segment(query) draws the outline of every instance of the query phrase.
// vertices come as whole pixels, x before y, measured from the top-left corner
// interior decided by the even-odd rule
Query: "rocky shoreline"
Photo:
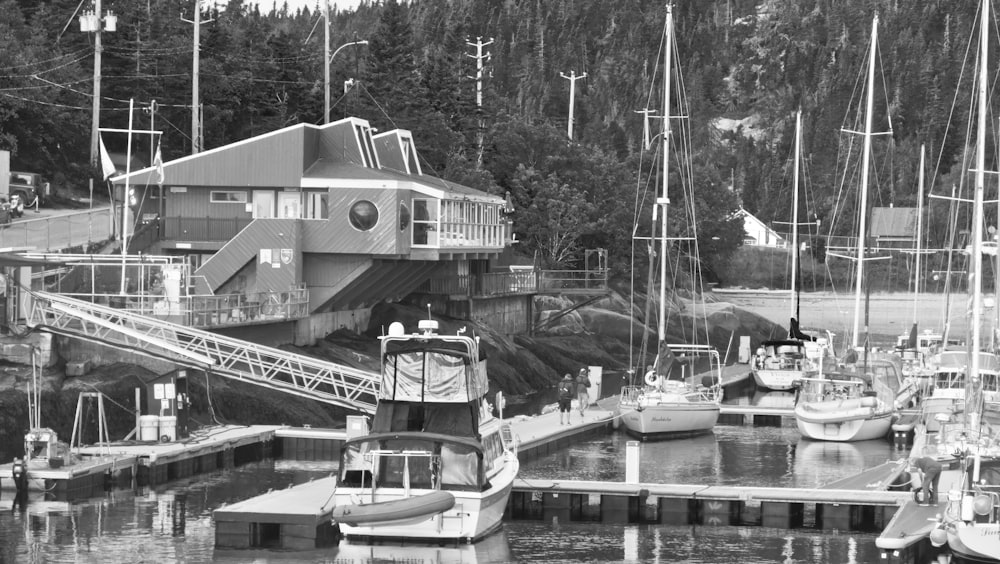
[[[642,335],[641,313],[629,315],[635,309],[619,296],[615,294],[559,318],[544,332],[530,336],[507,336],[465,320],[438,318],[441,332],[455,332],[463,328],[481,337],[487,357],[491,388],[519,397],[553,387],[563,373],[572,372],[585,365],[602,365],[606,371],[625,371],[629,360],[629,335]],[[276,393],[242,382],[194,372],[189,374],[190,419],[198,424],[285,424],[295,426],[332,427],[343,426],[348,410],[292,395]],[[108,429],[113,440],[122,438],[135,427],[134,390],[160,374],[141,366],[122,363],[92,366],[84,375],[67,376],[66,362],[55,358],[51,366],[40,368],[42,425],[54,429],[62,441],[69,441],[79,393],[98,390],[105,395]],[[750,335],[753,345],[782,329],[757,314],[721,301],[707,304],[704,312],[680,298],[670,303],[669,341],[682,341],[697,333],[701,343],[707,335],[734,362],[741,335]],[[28,426],[27,387],[32,377],[31,364],[19,364],[0,358],[0,462],[6,462],[21,453],[23,436]],[[361,334],[340,330],[310,347],[285,346],[280,348],[367,370],[378,371],[378,329]],[[427,316],[423,309],[397,304],[382,304],[373,308],[370,328],[386,327],[393,321],[401,321],[408,330],[416,329],[417,321]],[[572,304],[569,299],[537,298],[535,307],[544,320]],[[96,439],[96,408],[84,412],[84,443]],[[695,323],[703,312],[708,323]]]

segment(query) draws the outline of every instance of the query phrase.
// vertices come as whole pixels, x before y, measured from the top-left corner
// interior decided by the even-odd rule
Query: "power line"
[[[20,65],[0,66],[0,70],[11,70],[21,68],[26,68],[47,63],[48,63],[62,59],[66,57],[72,57],[82,53],[86,52],[86,56],[74,60],[74,61],[89,57],[90,53],[90,48],[86,49],[83,49],[70,53],[63,54],[49,59],[25,63]]]

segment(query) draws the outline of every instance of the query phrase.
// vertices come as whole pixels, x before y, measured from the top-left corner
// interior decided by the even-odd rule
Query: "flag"
[[[164,180],[164,172],[162,158],[161,153],[160,146],[158,143],[153,162],[153,165],[156,170],[156,183],[162,187]]]
[[[103,176],[103,179],[106,180],[116,172],[116,169],[107,151],[103,142],[103,138],[99,136],[99,144],[101,164]]]

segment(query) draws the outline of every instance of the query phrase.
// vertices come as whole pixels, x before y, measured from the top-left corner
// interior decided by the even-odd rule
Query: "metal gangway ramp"
[[[51,293],[34,291],[26,316],[27,325],[39,330],[131,350],[248,383],[366,413],[374,413],[380,377],[377,373],[337,364],[168,322],[162,320]]]

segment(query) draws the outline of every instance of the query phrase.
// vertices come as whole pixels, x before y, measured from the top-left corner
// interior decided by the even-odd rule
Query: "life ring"
[[[658,387],[660,383],[660,377],[652,370],[651,370],[645,374],[644,379],[645,383],[650,386]]]

